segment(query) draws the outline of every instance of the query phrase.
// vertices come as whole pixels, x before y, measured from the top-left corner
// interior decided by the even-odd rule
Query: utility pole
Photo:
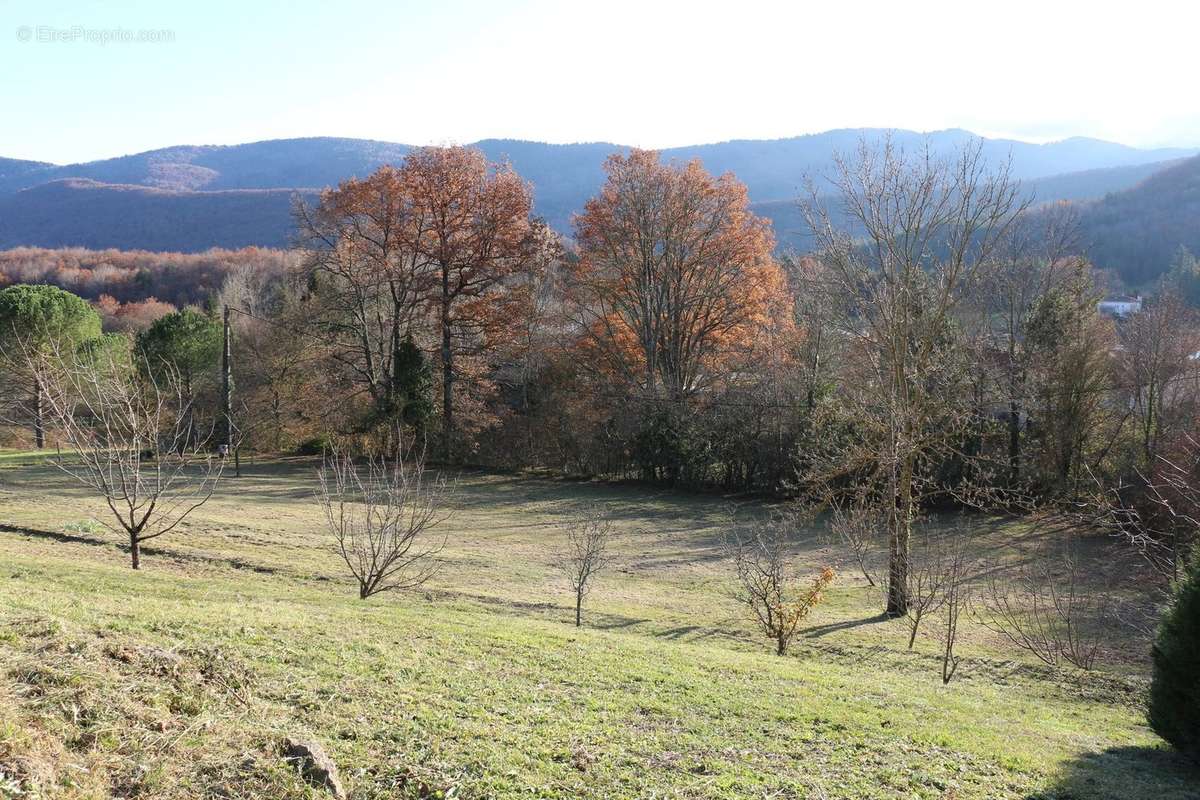
[[[219,449],[223,457],[233,453],[235,462],[235,476],[240,477],[240,460],[233,443],[234,426],[233,421],[231,396],[232,388],[232,373],[230,307],[225,305],[223,311],[222,391],[222,440],[219,444]]]

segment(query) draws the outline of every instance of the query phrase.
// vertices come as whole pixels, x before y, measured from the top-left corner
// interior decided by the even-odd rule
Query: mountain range
[[[310,196],[351,176],[365,176],[382,164],[399,162],[412,146],[380,141],[339,138],[308,138],[265,141],[231,146],[177,146],[109,159],[68,165],[0,158],[0,248],[22,245],[161,250],[196,252],[212,247],[286,246],[292,229],[291,208],[294,195]],[[994,163],[1010,160],[1012,173],[1039,202],[1058,200],[1085,201],[1085,207],[1106,203],[1129,212],[1129,207],[1102,198],[1158,184],[1178,190],[1178,182],[1161,177],[1195,160],[1196,148],[1139,149],[1094,139],[1076,138],[1041,145],[1002,139],[981,139],[984,158]],[[820,191],[836,153],[851,153],[861,140],[882,137],[881,129],[847,129],[777,140],[741,140],[663,150],[664,159],[700,159],[711,172],[733,171],[747,186],[756,210],[774,219],[782,242],[795,244],[795,202],[810,176]],[[533,186],[536,212],[557,229],[568,234],[571,217],[602,184],[604,158],[629,148],[611,143],[554,144],[494,139],[473,143],[492,160],[508,160]],[[896,145],[912,149],[927,141],[935,152],[949,152],[978,136],[958,129],[925,134],[908,131],[887,131]],[[1115,220],[1122,212],[1107,209],[1105,218]]]

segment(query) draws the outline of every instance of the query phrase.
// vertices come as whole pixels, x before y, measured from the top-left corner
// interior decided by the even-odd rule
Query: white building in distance
[[[1098,302],[1097,307],[1099,312],[1110,314],[1117,317],[1125,317],[1140,312],[1142,307],[1142,298],[1138,296],[1121,296],[1107,298]]]

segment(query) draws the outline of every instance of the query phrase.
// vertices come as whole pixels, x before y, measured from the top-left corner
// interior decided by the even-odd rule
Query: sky
[[[484,138],[515,138],[554,142],[602,141],[646,147],[665,147],[742,138],[778,138],[860,125],[927,130],[961,127],[983,135],[1041,142],[1086,135],[1137,146],[1200,146],[1200,58],[1196,57],[1200,4],[1189,0],[1124,2],[1057,0],[889,0],[658,2],[654,0],[445,0],[416,3],[402,0],[118,2],[0,0],[0,156],[65,163],[109,157],[178,144],[224,144],[302,136],[347,136],[417,144],[467,143]]]

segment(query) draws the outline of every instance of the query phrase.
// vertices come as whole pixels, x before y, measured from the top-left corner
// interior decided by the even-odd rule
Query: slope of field
[[[1009,652],[981,629],[967,630],[961,679],[942,687],[932,640],[905,652],[903,624],[879,619],[877,593],[845,573],[791,657],[773,657],[728,598],[728,569],[719,544],[728,519],[726,501],[638,489],[470,474],[460,479],[443,570],[425,589],[361,602],[336,567],[311,497],[313,462],[252,464],[181,529],[148,550],[141,573],[131,572],[113,537],[86,521],[102,509],[49,467],[15,456],[0,460],[0,766],[0,798],[39,787],[43,797],[319,797],[279,757],[284,736],[316,737],[336,760],[354,799],[403,797],[784,798],[1196,798],[1200,779],[1146,728],[1141,708],[1144,643],[1113,635],[1112,672],[1085,674],[1050,671]],[[589,599],[582,630],[569,625],[569,603],[553,566],[559,524],[582,502],[601,502],[619,520],[618,561]],[[1009,547],[1023,531],[999,524],[980,528],[980,548]],[[813,570],[833,557],[809,531],[797,543]]]

